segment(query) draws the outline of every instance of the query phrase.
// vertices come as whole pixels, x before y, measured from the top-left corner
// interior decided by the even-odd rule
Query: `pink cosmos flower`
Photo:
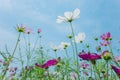
[[[101,59],[101,56],[95,53],[87,53],[83,51],[82,52],[82,53],[78,55],[78,56],[84,60],[94,60]]]
[[[36,62],[35,66],[43,68],[45,68],[45,69],[51,66],[53,66],[57,64],[59,62],[55,59],[51,59],[53,60],[48,60],[47,62],[42,65],[40,65],[37,63]]]
[[[119,77],[120,75],[120,68],[118,68],[115,66],[111,65],[112,68]]]
[[[120,56],[116,56],[114,59],[115,61],[120,62]]]
[[[108,32],[106,33],[101,35],[100,38],[103,40],[107,40],[111,39],[111,35],[110,32]]]
[[[101,44],[99,45],[103,46],[107,46],[111,44],[109,41],[104,41],[99,43]]]
[[[40,33],[43,31],[40,29],[39,28],[37,32]]]
[[[90,65],[84,62],[82,63],[80,63],[80,68],[81,68],[85,69],[90,67]]]
[[[27,27],[25,27],[25,29],[24,33],[29,34],[32,32],[32,29]]]

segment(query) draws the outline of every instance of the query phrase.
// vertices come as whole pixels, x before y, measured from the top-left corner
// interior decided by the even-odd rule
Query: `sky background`
[[[93,37],[101,35],[103,33],[110,31],[114,39],[117,41],[120,36],[120,0],[0,0],[0,51],[4,49],[5,44],[7,44],[9,48],[12,48],[15,44],[18,34],[15,29],[16,25],[19,24],[24,24],[28,26],[33,29],[33,34],[30,35],[34,36],[37,31],[38,27],[42,29],[42,40],[44,45],[49,46],[50,44],[54,44],[57,45],[61,42],[64,41],[68,41],[67,37],[66,36],[71,33],[70,29],[69,24],[65,23],[61,24],[56,23],[57,16],[63,16],[64,12],[68,11],[72,11],[77,8],[79,8],[81,12],[80,14],[80,18],[74,21],[73,24],[76,36],[78,32],[85,32],[86,34],[86,42],[92,42],[92,39]],[[117,43],[118,42],[114,43],[117,44]]]

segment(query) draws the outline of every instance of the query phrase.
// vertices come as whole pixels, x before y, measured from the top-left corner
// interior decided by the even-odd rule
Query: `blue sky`
[[[79,8],[81,12],[80,14],[80,18],[79,19],[74,21],[73,23],[76,34],[79,32],[85,32],[86,34],[86,41],[90,42],[93,37],[109,31],[111,32],[114,39],[117,40],[120,35],[119,36],[120,32],[120,0],[0,0],[0,49],[3,50],[5,44],[6,44],[10,47],[11,47],[16,43],[14,43],[17,36],[18,35],[16,31],[15,30],[16,24],[25,24],[33,29],[34,31],[34,33],[37,28],[41,28],[42,29],[43,43],[49,46],[49,44],[59,44],[61,41],[65,41],[69,40],[65,37],[70,33],[70,29],[69,24],[65,23],[61,24],[56,23],[57,16],[63,16],[63,13],[67,11],[73,11],[75,8]]]

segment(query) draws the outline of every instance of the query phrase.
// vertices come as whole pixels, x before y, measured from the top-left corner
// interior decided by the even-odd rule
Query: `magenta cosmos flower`
[[[101,35],[100,38],[103,40],[108,40],[112,38],[110,32],[108,32],[106,33]]]
[[[115,72],[119,77],[120,75],[120,68],[118,68],[115,66],[111,65],[111,67]]]
[[[53,66],[57,64],[59,62],[55,59],[51,59],[53,60],[48,60],[47,62],[42,65],[40,65],[37,63],[36,62],[35,66],[43,68],[45,68],[45,69],[51,66]]]
[[[84,60],[94,60],[101,59],[101,56],[95,53],[87,53],[83,51],[82,52],[82,53],[78,55],[78,56]]]

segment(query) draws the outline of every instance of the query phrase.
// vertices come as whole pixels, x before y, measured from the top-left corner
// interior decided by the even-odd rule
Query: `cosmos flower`
[[[53,45],[51,45],[51,47],[53,50],[53,51],[57,52],[56,51],[60,49],[59,46]]]
[[[120,68],[118,68],[115,66],[111,65],[111,67],[115,72],[119,77],[120,75]]]
[[[17,31],[20,32],[24,32],[25,30],[25,25],[21,24],[20,26],[18,23],[17,27]]]
[[[100,44],[102,46],[107,46],[111,44],[109,41],[105,41],[105,39],[102,43],[101,41]]]
[[[94,60],[101,59],[101,56],[95,53],[87,53],[83,51],[82,52],[82,53],[78,55],[78,56],[84,60]]]
[[[79,32],[77,36],[75,36],[75,42],[78,43],[83,42],[85,38],[86,37],[84,32],[80,33]]]
[[[24,33],[29,34],[32,32],[32,29],[28,27],[25,27]]]
[[[100,38],[103,40],[110,40],[112,38],[110,32],[108,32],[106,33],[101,35]]]
[[[70,46],[70,43],[66,42],[61,42],[61,44],[59,46],[60,49],[65,49]]]
[[[59,18],[55,21],[58,23],[67,22],[71,22],[75,19],[79,18],[80,11],[77,7],[73,12],[66,12],[64,13],[64,17],[60,16],[57,17]]]
[[[51,59],[53,60],[48,60],[47,62],[42,65],[40,65],[37,63],[34,65],[37,67],[46,68],[44,69],[51,67],[49,66],[53,66],[57,64],[59,62],[55,59]]]
[[[87,63],[83,62],[82,64],[81,62],[79,67],[85,69],[90,67],[91,66]]]

